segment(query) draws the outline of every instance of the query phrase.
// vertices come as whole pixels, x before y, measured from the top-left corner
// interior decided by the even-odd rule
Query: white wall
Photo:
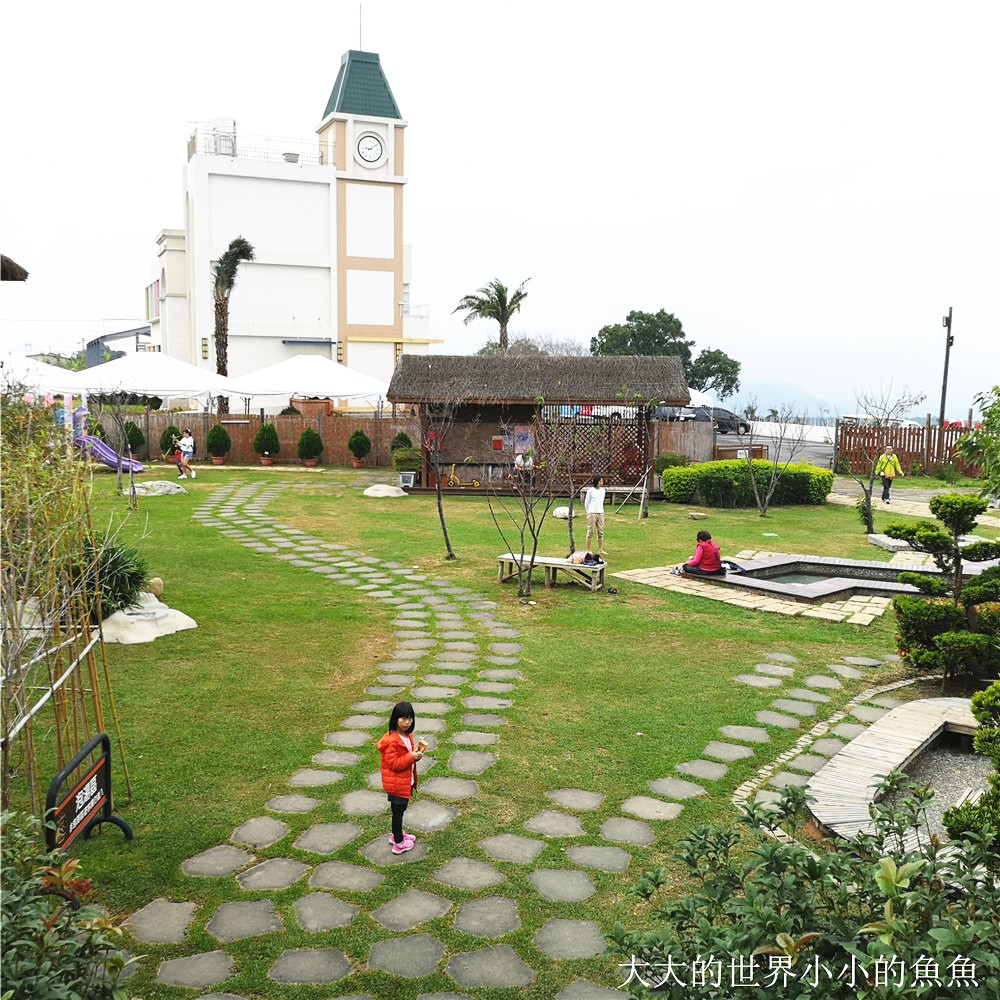
[[[348,269],[346,286],[347,304],[347,323],[353,325],[376,325],[393,326],[398,305],[394,302],[394,272]]]
[[[390,379],[393,368],[394,346],[393,342],[377,343],[352,341],[349,345],[347,363],[347,367],[386,381]]]
[[[301,322],[307,325],[329,325],[331,321],[331,270],[327,267],[290,266],[255,262],[241,263],[230,301],[230,324],[260,324]]]
[[[394,187],[387,185],[348,183],[346,187],[346,225],[347,241],[346,252],[348,256],[370,257],[392,259],[395,253],[394,226],[395,196]]]

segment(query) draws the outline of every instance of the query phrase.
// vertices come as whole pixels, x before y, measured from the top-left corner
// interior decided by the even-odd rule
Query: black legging
[[[393,842],[397,844],[403,844],[403,815],[409,803],[408,799],[397,796],[389,795],[388,798],[391,808],[391,829]]]
[[[702,569],[700,566],[692,565],[686,563],[682,565],[682,571],[687,574],[696,575],[725,575],[725,569],[713,570],[711,571]]]

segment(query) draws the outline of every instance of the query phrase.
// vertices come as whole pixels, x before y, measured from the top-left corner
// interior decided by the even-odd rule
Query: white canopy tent
[[[690,407],[698,407],[702,406],[713,407],[715,406],[714,398],[708,394],[693,388],[689,388],[690,402]]]
[[[128,393],[166,398],[206,399],[211,396],[236,394],[232,380],[189,364],[159,352],[136,352],[76,373],[78,390],[97,395]]]
[[[56,394],[76,394],[80,392],[79,373],[41,362],[22,356],[7,354],[0,357],[0,365],[4,385],[17,385],[34,392],[50,392]]]
[[[259,370],[231,379],[232,393],[246,397],[256,396],[315,397],[338,399],[365,399],[374,402],[386,396],[389,384],[323,356],[299,354]]]

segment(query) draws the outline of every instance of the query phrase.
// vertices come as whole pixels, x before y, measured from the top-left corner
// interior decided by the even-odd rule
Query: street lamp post
[[[943,428],[945,421],[945,410],[950,348],[954,340],[952,333],[952,307],[950,307],[947,316],[942,317],[942,324],[946,331],[946,344],[941,395],[940,411],[939,418],[939,427]]]

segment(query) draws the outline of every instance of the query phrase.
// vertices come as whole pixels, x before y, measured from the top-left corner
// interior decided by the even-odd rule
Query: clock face
[[[372,135],[365,135],[360,138],[357,147],[358,153],[362,160],[370,163],[374,163],[381,159],[383,151],[382,141],[376,136]]]

